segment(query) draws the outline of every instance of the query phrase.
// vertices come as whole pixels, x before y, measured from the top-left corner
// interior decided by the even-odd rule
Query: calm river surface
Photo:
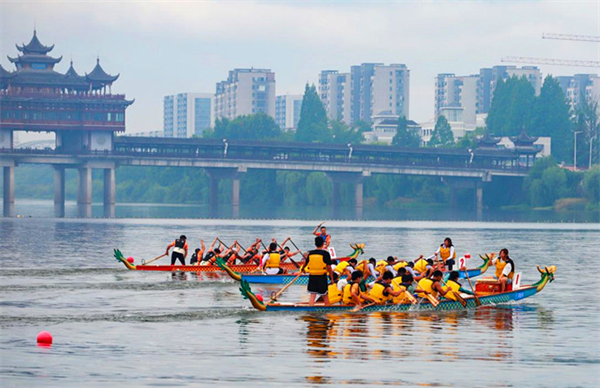
[[[302,248],[310,247],[313,221],[278,221],[138,219],[90,220],[40,218],[0,219],[0,386],[9,387],[259,386],[278,387],[351,384],[448,387],[598,387],[600,383],[600,327],[598,269],[600,230],[599,224],[542,224],[455,222],[331,222],[327,224],[338,254],[349,253],[348,243],[366,242],[365,257],[383,258],[391,253],[407,259],[433,252],[445,236],[452,236],[459,254],[495,251],[507,246],[526,284],[540,279],[534,265],[558,265],[556,279],[542,293],[517,304],[448,313],[362,313],[330,315],[256,312],[240,295],[234,282],[224,279],[129,271],[112,258],[112,248],[120,248],[126,256],[148,260],[162,253],[169,242],[183,232],[194,246],[219,235],[225,242],[238,238],[245,246],[255,237],[282,239],[291,235]],[[46,329],[55,337],[51,348],[36,347],[36,334]],[[288,301],[307,299],[304,286],[291,287],[281,300]],[[254,285],[253,289],[268,293],[272,290]]]

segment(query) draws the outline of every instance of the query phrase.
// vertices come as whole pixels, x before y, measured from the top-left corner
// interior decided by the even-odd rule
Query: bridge
[[[20,164],[48,164],[54,167],[54,191],[55,213],[57,217],[64,217],[65,188],[65,169],[74,168],[78,170],[78,213],[80,217],[91,217],[91,169],[102,169],[104,173],[104,216],[114,218],[115,192],[115,169],[121,166],[195,167],[205,169],[210,179],[209,199],[211,214],[215,215],[218,204],[218,182],[224,178],[232,181],[232,215],[239,216],[239,193],[241,176],[249,169],[301,171],[320,171],[325,173],[333,185],[332,206],[339,207],[340,183],[354,184],[356,217],[362,217],[363,207],[363,187],[365,180],[373,174],[395,174],[429,176],[438,176],[450,187],[453,198],[457,188],[473,188],[473,199],[478,210],[482,210],[483,184],[497,177],[524,177],[535,159],[536,152],[528,148],[503,149],[484,147],[472,149],[406,148],[372,145],[332,144],[214,139],[188,139],[133,137],[115,137],[111,149],[64,149],[59,145],[54,149],[44,149],[0,148],[0,165],[3,169],[4,179],[4,216],[14,216],[14,168]]]

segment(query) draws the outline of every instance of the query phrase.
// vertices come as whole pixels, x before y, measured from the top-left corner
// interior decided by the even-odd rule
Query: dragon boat
[[[126,268],[130,270],[147,271],[163,271],[174,272],[178,271],[183,272],[222,272],[222,268],[217,265],[137,265],[128,261],[127,260],[119,249],[114,249],[114,256],[116,260],[124,264]],[[228,268],[235,273],[246,273],[255,272],[257,268],[257,264],[247,264],[243,265],[232,265]],[[346,261],[357,257],[364,252],[365,243],[361,244],[351,244],[353,251],[349,256],[336,259],[340,261]],[[299,267],[293,262],[285,262],[280,264],[280,267],[287,271],[297,270]],[[296,264],[301,265],[301,263]]]
[[[513,302],[530,297],[542,291],[546,284],[554,280],[555,266],[545,267],[543,271],[539,266],[537,268],[541,275],[541,279],[537,282],[530,285],[522,286],[517,289],[510,289],[504,292],[477,292],[478,300],[473,296],[462,294],[464,305],[458,301],[444,299],[435,306],[426,299],[422,299],[416,304],[407,303],[397,304],[369,305],[360,308],[360,312],[390,312],[413,311],[444,311],[459,310],[467,308],[475,308],[480,306],[487,306]],[[241,281],[240,291],[244,299],[248,299],[253,307],[257,310],[269,312],[274,311],[289,311],[326,313],[351,312],[358,310],[356,306],[350,305],[335,304],[327,306],[319,303],[312,306],[305,302],[296,303],[262,302],[252,291],[250,285],[247,281]]]
[[[269,275],[261,273],[241,273],[233,268],[235,266],[228,266],[222,261],[218,259],[217,263],[231,278],[237,281],[246,281],[252,284],[268,284],[287,285],[295,280],[294,284],[301,285],[308,285],[308,275],[287,274]],[[485,273],[489,267],[491,260],[487,254],[484,256],[480,255],[480,257],[484,262],[478,267],[470,269],[459,270],[459,277],[463,279],[468,278],[466,277],[473,278],[479,276]],[[351,258],[356,258],[358,255],[355,246],[351,245],[355,250],[351,256],[343,259],[348,260]],[[372,276],[366,279],[366,281],[371,282],[375,280]]]

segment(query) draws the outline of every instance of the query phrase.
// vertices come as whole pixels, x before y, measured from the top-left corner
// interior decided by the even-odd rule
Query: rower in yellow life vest
[[[440,258],[448,269],[448,271],[451,271],[455,263],[456,255],[455,249],[453,245],[452,241],[448,236],[443,242],[438,249],[434,254],[436,258]]]
[[[509,256],[509,252],[507,248],[502,248],[499,253],[497,257],[492,260],[492,262],[496,267],[495,277],[498,279],[501,284],[501,288],[500,292],[504,292],[507,284],[511,284],[515,271],[515,265],[513,261]]]
[[[406,273],[407,272],[402,267],[399,272],[399,276],[395,277],[392,281],[392,285],[395,291],[400,291],[399,295],[392,298],[393,304],[399,304],[403,303],[412,302],[414,298],[411,293],[412,289],[413,279],[411,275]]]
[[[267,275],[272,275],[285,273],[281,267],[280,269],[281,255],[277,249],[278,247],[276,242],[272,242],[269,246],[269,250],[264,255],[261,262],[261,268],[265,271]]]
[[[436,298],[439,296],[445,296],[449,292],[450,288],[446,287],[447,288],[442,287],[441,282],[443,274],[440,270],[435,270],[430,278],[424,278],[419,281],[416,290],[417,296],[424,297],[429,294]]]
[[[459,277],[459,271],[452,271],[449,276],[448,280],[446,282],[446,286],[454,292],[449,292],[444,296],[451,300],[456,301],[457,299],[454,294],[455,293],[459,294],[462,293],[473,295],[475,294],[469,290],[464,289],[458,281]]]
[[[393,274],[389,271],[385,271],[382,276],[381,280],[375,282],[369,292],[369,296],[374,299],[377,304],[384,304],[388,301],[400,295],[403,291],[393,289],[391,283],[393,278]]]
[[[345,277],[349,279],[351,278],[351,274],[355,271],[355,267],[357,264],[357,259],[351,259],[349,260],[340,262],[339,264],[335,266],[333,270],[334,272],[334,280],[336,281],[341,278]]]
[[[364,275],[361,270],[355,270],[352,274],[350,283],[345,286],[343,290],[343,304],[348,305],[360,305],[366,301],[374,302],[374,300],[370,297],[366,291],[366,287],[360,284]]]

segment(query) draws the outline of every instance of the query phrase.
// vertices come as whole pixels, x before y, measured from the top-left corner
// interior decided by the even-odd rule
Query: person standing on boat
[[[452,241],[448,236],[443,242],[438,249],[433,255],[437,258],[441,258],[444,264],[448,269],[448,271],[452,271],[453,265],[455,264],[456,254]]]
[[[327,234],[326,228],[322,226],[324,222],[322,222],[314,229],[313,234],[314,235],[318,237],[322,237],[324,242],[323,249],[327,249],[328,248],[330,244],[331,236]]]
[[[262,258],[260,267],[262,271],[266,272],[267,275],[273,275],[285,273],[281,267],[280,269],[281,255],[278,251],[278,246],[276,242],[270,242],[269,249]]]
[[[512,280],[515,272],[515,265],[513,261],[509,256],[509,252],[507,248],[502,248],[499,253],[497,257],[492,260],[492,264],[496,266],[496,271],[495,276],[501,284],[501,288],[500,292],[504,292],[507,284],[512,284]]]
[[[315,237],[315,243],[316,249],[308,252],[307,254],[306,261],[300,270],[301,273],[305,271],[309,273],[308,287],[307,288],[310,295],[310,306],[314,305],[315,299],[318,297],[322,297],[325,305],[329,305],[329,299],[327,295],[328,291],[328,278],[334,283],[333,272],[331,267],[332,261],[329,252],[324,249],[324,239],[320,236]]]
[[[166,249],[165,255],[169,255],[169,250],[171,247],[173,248],[171,258],[171,265],[175,265],[175,264],[178,259],[181,263],[181,265],[185,265],[185,258],[188,252],[188,248],[187,239],[185,235],[181,235],[179,239],[174,240]]]

